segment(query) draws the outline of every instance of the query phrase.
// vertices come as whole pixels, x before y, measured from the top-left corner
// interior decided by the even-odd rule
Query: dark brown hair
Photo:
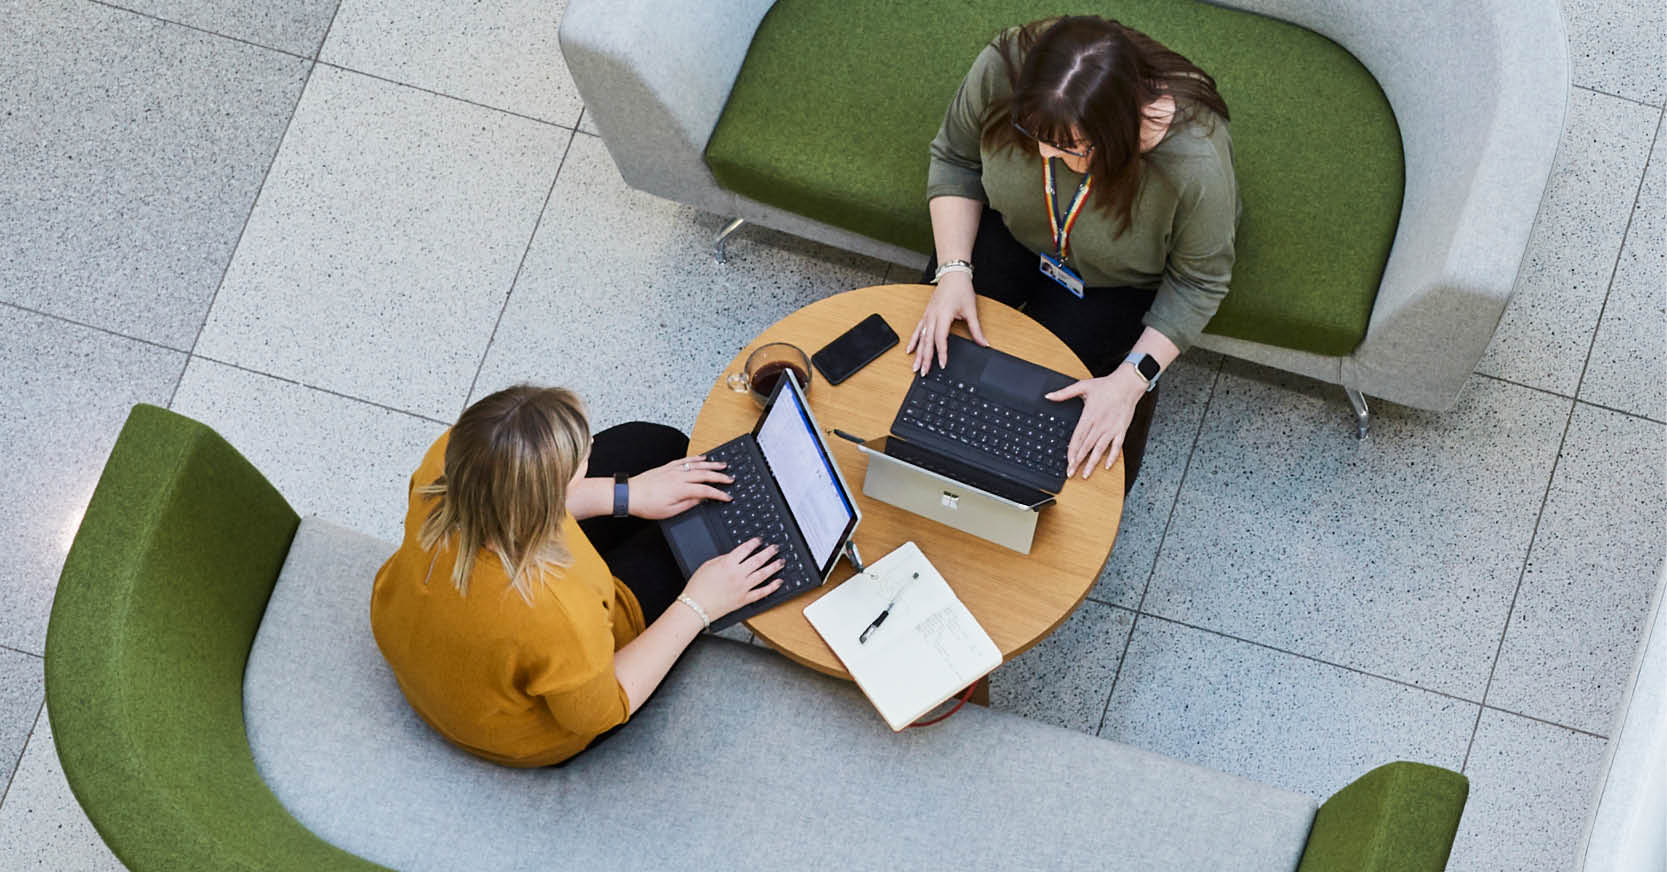
[[[1091,201],[1096,208],[1112,216],[1119,234],[1127,228],[1138,189],[1143,108],[1167,93],[1176,102],[1171,126],[1192,121],[1202,106],[1225,120],[1230,116],[1213,78],[1184,57],[1138,31],[1100,16],[1072,16],[1034,22],[1005,32],[996,45],[1004,60],[1011,85],[1011,96],[993,101],[982,121],[982,143],[993,150],[1034,147],[1034,141],[1014,128],[1014,122],[1048,143],[1073,143],[1078,130],[1093,147],[1088,170],[1096,179]]]

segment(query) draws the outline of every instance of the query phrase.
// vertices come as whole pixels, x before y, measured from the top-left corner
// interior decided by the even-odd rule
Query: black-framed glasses
[[[1067,155],[1082,158],[1090,156],[1094,150],[1092,144],[1083,149],[1067,148],[1045,140],[1027,129],[1014,120],[1010,122],[1016,131],[1037,142],[1045,144]]]

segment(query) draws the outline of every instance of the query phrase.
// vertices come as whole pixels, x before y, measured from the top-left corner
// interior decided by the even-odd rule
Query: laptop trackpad
[[[980,384],[1007,395],[1025,405],[1029,405],[1046,393],[1049,373],[1045,370],[1018,360],[993,354],[987,361],[980,377]]]
[[[664,524],[662,530],[671,545],[671,549],[681,562],[688,562],[683,568],[687,577],[708,560],[720,553],[717,544],[713,539],[702,516],[694,512],[686,512],[680,517]]]

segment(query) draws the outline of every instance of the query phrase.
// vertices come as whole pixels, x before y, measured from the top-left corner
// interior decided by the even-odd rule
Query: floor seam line
[[[299,380],[201,354],[193,354],[194,358],[296,386],[387,411],[443,426],[451,426],[452,422],[430,417],[426,415],[329,388],[307,383]]]
[[[1477,370],[1474,375],[1560,399],[1571,401],[1584,405],[1657,424],[1667,424],[1667,420],[1657,419],[1649,415],[1599,403],[1572,395]]]
[[[235,262],[248,228],[257,210],[266,185],[282,153],[282,147],[304,100],[313,73],[317,67],[317,61],[307,60],[307,68],[289,117],[275,143],[271,157],[258,185],[216,286],[204,310],[189,351],[187,362],[169,395],[165,408],[172,409],[189,366],[191,357],[197,356],[196,349],[212,315],[212,310]]]
[[[1483,707],[1484,703],[1452,693],[1423,686],[1410,681],[1389,676],[1293,650],[1158,614],[1143,611],[1141,616],[1150,618],[1270,651],[1308,661],[1320,665],[1336,668],[1369,678],[1453,700],[1461,703]]]
[[[1132,642],[1159,561],[1194,457],[1218,387],[1226,357],[1218,356],[1210,387],[1205,399],[1204,405],[1170,509],[1139,600],[1133,612],[1135,616],[1132,622],[1115,670],[1113,680],[1107,692],[1100,722],[1094,734],[1098,737],[1103,730],[1109,713],[1109,708]]]
[[[533,226],[497,317],[492,328],[473,377],[463,399],[463,408],[460,412],[467,409],[470,399],[474,393],[503,319],[518,284],[528,258],[535,244],[545,215],[576,135],[576,131],[569,131],[569,138],[564,148],[540,209]]]
[[[322,50],[327,43],[328,37],[333,29],[334,23],[337,19],[343,0],[337,0],[331,14],[330,19],[319,39],[318,44],[312,54],[311,58],[315,64],[320,60],[322,54]]]
[[[21,768],[22,760],[39,726],[40,719],[46,716],[46,705],[44,697],[38,709],[36,715],[14,762],[12,771],[3,790],[0,790],[0,809],[4,809],[4,805],[9,796],[10,788],[15,782]]]
[[[569,132],[577,132],[577,124],[571,126],[530,115],[513,110],[480,102],[407,82],[402,81],[329,61],[317,60],[317,64],[344,72],[364,77],[479,108],[500,113]]]
[[[303,61],[311,60],[307,55],[257,42],[247,38],[230,35],[188,23],[167,18],[155,14],[134,9],[106,0],[89,0],[92,4],[176,27],[281,54]]]
[[[1608,741],[1609,737],[1583,728],[1575,727],[1545,718],[1531,715],[1494,705],[1483,705],[1484,709],[1554,727],[1601,740]]]
[[[1608,301],[1614,289],[1614,282],[1626,250],[1634,220],[1638,212],[1645,181],[1647,177],[1660,127],[1658,118],[1657,128],[1652,132],[1649,145],[1646,150],[1646,157],[1632,202],[1627,211],[1627,221],[1621,237],[1621,241],[1605,287],[1605,294],[1594,322],[1594,327],[1576,384],[1574,393],[1577,400],[1582,389],[1601,328]]]
[[[1572,88],[1588,91],[1590,93],[1620,100],[1648,108],[1660,111],[1667,107],[1649,102],[1643,99],[1609,92],[1591,86],[1571,83]]]
[[[10,651],[10,652],[39,659],[44,661],[44,655],[36,653],[10,645],[0,644],[0,650]]]
[[[1538,533],[1561,462],[1575,408],[1572,402],[1542,496],[1542,500],[1522,559],[1518,580],[1509,603],[1480,703],[1484,712],[1488,707],[1488,699],[1515,610],[1538,537]],[[1460,771],[1464,773],[1473,750],[1482,715],[1479,710],[1464,756]]]
[[[153,340],[127,334],[102,326],[81,321],[65,316],[8,301],[0,300],[0,306],[5,306],[35,315],[122,339],[147,345],[162,350],[189,356],[190,351]]]

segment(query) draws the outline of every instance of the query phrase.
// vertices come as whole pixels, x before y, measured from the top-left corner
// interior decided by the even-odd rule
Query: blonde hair
[[[430,552],[455,535],[457,551],[451,582],[466,596],[477,554],[484,548],[499,557],[512,587],[530,604],[534,579],[542,582],[548,569],[568,566],[572,559],[561,538],[568,486],[585,460],[590,444],[590,429],[579,397],[570,390],[521,384],[487,396],[467,408],[452,429],[441,478],[417,488],[417,493],[439,498],[418,532],[421,547]]]

